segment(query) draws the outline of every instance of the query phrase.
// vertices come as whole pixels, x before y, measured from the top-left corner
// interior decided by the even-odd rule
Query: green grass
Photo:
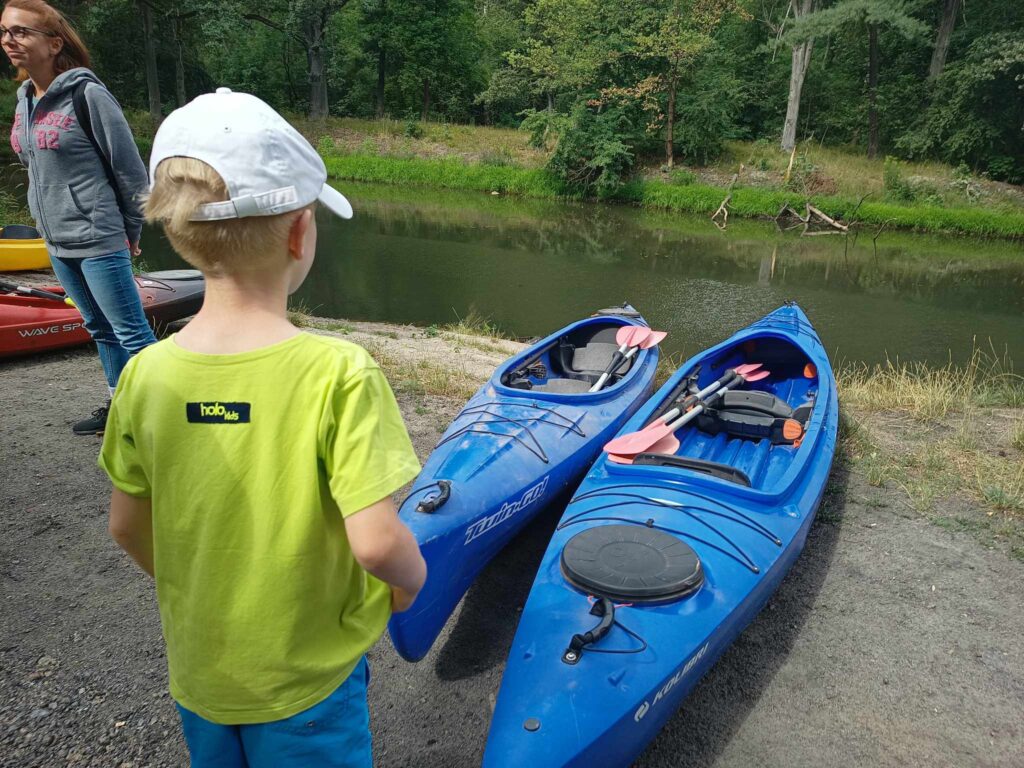
[[[564,190],[554,177],[542,170],[503,166],[466,163],[456,159],[430,159],[385,157],[357,154],[344,156],[327,156],[325,162],[329,175],[335,178],[366,182],[415,185],[490,192],[534,197],[551,198],[562,196]]]
[[[376,183],[411,185],[489,192],[547,199],[570,197],[561,183],[545,170],[508,166],[472,164],[453,158],[433,159],[385,157],[364,154],[330,155],[325,159],[329,175],[337,179]],[[1004,212],[980,208],[947,208],[925,205],[904,205],[866,200],[858,206],[858,200],[839,196],[813,196],[814,204],[829,216],[845,220],[855,214],[856,220],[869,227],[944,232],[986,237],[1024,238],[1024,212]],[[655,180],[635,180],[621,189],[614,199],[652,209],[709,214],[716,210],[726,194],[725,189],[704,184],[676,185]],[[774,217],[786,202],[799,208],[804,198],[799,193],[752,187],[741,187],[734,190],[730,203],[731,215],[739,217]]]
[[[452,333],[469,336],[478,336],[490,339],[508,340],[514,338],[507,334],[488,318],[478,312],[476,307],[472,307],[465,318],[458,318],[457,322],[446,325],[444,329]]]
[[[840,437],[854,464],[871,486],[901,489],[913,507],[933,518],[944,514],[945,500],[971,497],[984,517],[993,518],[985,527],[999,525],[1024,539],[1024,437],[1024,378],[1014,372],[1011,360],[977,350],[966,365],[931,366],[893,362],[875,366],[842,366],[837,374],[842,410]]]

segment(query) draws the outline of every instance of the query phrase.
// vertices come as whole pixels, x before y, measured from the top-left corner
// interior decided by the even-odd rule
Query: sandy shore
[[[1024,605],[1020,598],[1024,564],[964,533],[939,528],[910,508],[898,490],[871,486],[841,456],[804,553],[768,606],[730,649],[637,763],[641,768],[703,766],[1020,766],[1024,748]],[[5,766],[183,766],[188,762],[173,705],[166,691],[164,650],[151,582],[111,543],[105,527],[109,484],[95,463],[100,440],[72,436],[69,425],[101,403],[105,392],[96,352],[89,347],[0,364],[0,422],[2,430],[0,545],[0,762]],[[399,659],[384,637],[370,653],[373,675],[370,696],[377,765],[382,768],[479,766],[491,711],[520,608],[559,510],[539,518],[482,574],[426,660],[413,666]],[[481,382],[516,345],[398,326],[330,321],[339,333],[389,357],[401,408],[422,459],[460,407],[466,387]],[[401,374],[405,369],[453,380],[449,396],[429,394]]]

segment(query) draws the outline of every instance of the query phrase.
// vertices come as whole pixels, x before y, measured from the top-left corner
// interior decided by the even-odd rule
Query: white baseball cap
[[[150,179],[154,180],[157,166],[168,157],[187,157],[197,159],[211,166],[223,179],[229,191],[230,200],[203,204],[189,219],[193,221],[209,221],[278,214],[301,209],[317,200],[341,218],[350,219],[353,215],[352,206],[342,194],[328,184],[326,166],[312,145],[279,114],[259,98],[222,87],[214,93],[201,95],[169,115],[160,126],[155,136],[150,159]]]

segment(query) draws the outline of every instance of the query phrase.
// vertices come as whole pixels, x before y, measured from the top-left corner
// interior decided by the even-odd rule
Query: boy
[[[142,351],[125,369],[113,400],[99,463],[114,483],[110,515],[111,535],[155,581],[167,651],[171,694],[177,702],[194,767],[371,766],[365,651],[379,638],[392,611],[407,610],[425,581],[426,567],[414,538],[398,517],[389,496],[417,474],[419,467],[390,388],[373,359],[358,345],[301,332],[286,319],[286,301],[309,272],[316,244],[316,201],[346,219],[353,215],[348,201],[326,183],[326,168],[314,149],[270,107],[253,96],[221,88],[175,111],[164,121],[153,142],[148,220],[162,222],[173,247],[207,277],[204,307],[181,332]]]

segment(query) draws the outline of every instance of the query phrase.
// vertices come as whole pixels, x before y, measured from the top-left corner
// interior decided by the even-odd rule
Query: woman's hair
[[[147,221],[161,223],[174,249],[188,262],[210,276],[219,276],[263,268],[283,253],[291,226],[302,210],[274,215],[212,221],[192,221],[191,217],[202,204],[229,200],[231,196],[223,178],[209,165],[195,158],[171,157],[160,162],[155,171],[152,190],[145,202],[144,211]]]
[[[36,14],[40,19],[40,28],[51,33],[63,41],[62,49],[54,58],[54,70],[57,75],[77,67],[90,67],[90,57],[87,47],[66,17],[58,10],[43,0],[9,0],[4,4],[4,8],[12,8]],[[30,77],[23,68],[18,68],[17,80],[25,80]]]

